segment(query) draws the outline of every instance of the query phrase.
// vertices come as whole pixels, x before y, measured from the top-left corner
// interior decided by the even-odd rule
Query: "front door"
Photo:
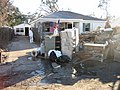
[[[28,36],[29,34],[29,27],[25,27],[25,36]]]

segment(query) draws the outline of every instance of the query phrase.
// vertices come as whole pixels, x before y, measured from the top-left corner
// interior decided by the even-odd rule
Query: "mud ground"
[[[76,63],[75,65],[71,62],[67,64],[63,67],[60,67],[60,66],[53,63],[54,68],[53,72],[49,71],[51,70],[51,68],[48,61],[46,60],[42,60],[38,58],[34,61],[31,59],[30,52],[39,46],[34,43],[30,44],[29,42],[29,38],[28,37],[20,36],[16,36],[13,41],[7,46],[8,52],[6,52],[4,53],[8,55],[8,57],[5,61],[5,62],[0,64],[0,89],[7,90],[74,90],[72,89],[77,90],[120,90],[120,63],[109,60],[105,60],[103,63],[95,61],[90,61],[91,64],[87,65],[87,68],[83,69],[80,68],[79,64],[77,65]],[[96,74],[92,74],[91,71],[94,71],[95,73]],[[75,72],[75,68],[78,72],[76,74]],[[93,64],[94,62],[94,66]]]

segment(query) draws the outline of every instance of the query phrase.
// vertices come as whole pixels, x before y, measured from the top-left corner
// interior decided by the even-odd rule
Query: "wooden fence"
[[[33,35],[34,41],[34,42],[40,45],[41,40],[40,37],[40,33],[38,32],[38,28],[32,28],[33,33],[34,37]]]
[[[14,30],[10,28],[6,27],[0,27],[0,48],[6,47],[5,46],[6,44],[13,39],[14,35]]]

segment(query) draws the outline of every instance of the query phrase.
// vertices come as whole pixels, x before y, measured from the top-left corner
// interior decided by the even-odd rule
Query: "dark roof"
[[[51,14],[44,17],[42,18],[56,18],[69,19],[78,19],[89,20],[93,20],[106,21],[103,19],[101,19],[89,16],[76,13],[69,11],[57,11],[59,12],[55,12]]]

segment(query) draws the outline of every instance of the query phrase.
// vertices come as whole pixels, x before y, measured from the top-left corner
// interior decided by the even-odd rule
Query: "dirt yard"
[[[28,37],[20,36],[16,36],[13,41],[9,44],[7,48],[8,48],[9,52],[6,52],[9,57],[5,62],[0,64],[0,89],[7,90],[120,90],[120,63],[112,61],[106,60],[103,63],[95,61],[89,61],[89,64],[86,69],[81,69],[79,64],[74,65],[72,62],[68,63],[66,66],[62,67],[61,67],[58,65],[54,64],[54,68],[53,72],[49,71],[51,70],[49,63],[47,60],[44,60],[38,59],[34,61],[32,60],[31,59],[30,53],[33,49],[39,47],[35,44],[30,44],[29,41]],[[77,71],[76,75],[75,72],[75,68]],[[95,73],[90,73],[93,72]]]

